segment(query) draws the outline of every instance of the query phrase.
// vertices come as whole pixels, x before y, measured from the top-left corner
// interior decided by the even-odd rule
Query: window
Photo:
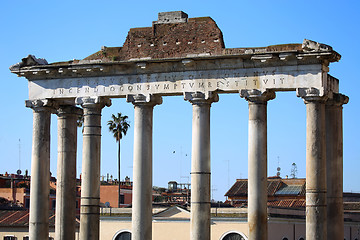
[[[237,232],[227,232],[229,233],[225,233],[220,239],[221,240],[246,240],[246,238],[241,234]]]
[[[6,235],[5,237],[4,235],[4,240],[17,240],[17,236],[16,238],[15,235]]]
[[[124,231],[120,231],[116,233],[113,239],[114,240],[131,240],[131,232],[126,230],[122,230]]]
[[[27,198],[25,200],[25,208],[30,208],[30,200],[31,199]]]
[[[306,240],[302,237],[300,237],[299,240]]]
[[[25,236],[24,238],[23,236],[23,240],[29,240],[29,236]]]
[[[275,193],[275,195],[296,195],[300,194],[303,188],[303,186],[301,185],[286,185],[284,186]]]
[[[122,193],[120,196],[120,204],[124,204],[124,195]]]

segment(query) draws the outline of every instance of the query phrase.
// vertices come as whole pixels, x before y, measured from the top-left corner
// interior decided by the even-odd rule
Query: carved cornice
[[[343,94],[337,93],[333,93],[331,98],[328,99],[326,103],[328,105],[332,106],[336,106],[341,107],[343,105],[348,103],[349,101],[349,97]]]
[[[127,95],[126,97],[126,101],[135,105],[146,105],[153,106],[162,104],[162,97],[157,95],[147,94],[149,95],[138,94],[136,95]]]
[[[329,97],[329,95],[327,94],[321,94],[321,92],[319,89],[310,87],[312,88],[300,88],[296,89],[297,96],[303,98],[305,103],[306,104],[310,102],[325,102]]]
[[[61,105],[57,110],[56,114],[59,116],[68,115],[77,115],[79,116],[83,114],[83,110],[80,108],[73,106],[65,105]]]
[[[79,97],[75,99],[75,103],[78,105],[80,105],[84,108],[102,108],[106,106],[108,107],[111,106],[111,101],[109,98],[105,97],[99,97],[95,96],[97,97]]]
[[[240,93],[240,97],[244,98],[250,103],[256,103],[260,104],[263,103],[267,103],[267,101],[274,99],[276,95],[274,91],[269,91],[261,92],[260,90],[254,89],[250,89],[252,90],[241,90]]]
[[[37,99],[35,100],[26,100],[25,102],[25,106],[31,108],[35,111],[37,112],[44,111],[48,111],[55,114],[56,108],[58,108],[58,104],[56,101],[49,99]]]
[[[213,92],[208,92],[204,93],[200,92],[185,92],[184,95],[184,100],[188,101],[194,105],[206,104],[210,104],[214,102],[218,102],[219,101],[219,97],[217,93]]]

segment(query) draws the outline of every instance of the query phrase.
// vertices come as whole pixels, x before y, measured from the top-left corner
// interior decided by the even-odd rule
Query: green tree
[[[119,183],[118,192],[118,199],[119,199],[118,203],[118,207],[120,207],[121,200],[120,187],[120,140],[121,140],[123,136],[125,136],[130,126],[130,124],[128,120],[128,116],[118,113],[116,117],[113,113],[110,120],[109,120],[107,124],[109,127],[109,131],[114,134],[113,135],[113,136],[118,144],[118,179]]]

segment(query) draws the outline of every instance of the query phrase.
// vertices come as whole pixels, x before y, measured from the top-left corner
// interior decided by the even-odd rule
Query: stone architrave
[[[33,109],[33,138],[32,149],[31,172],[30,201],[29,232],[30,239],[48,239],[49,233],[49,195],[50,189],[49,185],[50,175],[50,121],[51,115],[54,111],[56,106],[55,102],[52,100],[43,99],[45,100],[30,100],[26,101],[26,106]]]
[[[305,89],[297,89],[297,95],[303,98],[306,105],[306,176],[306,240],[327,240],[327,195],[326,172],[326,142],[325,133],[326,129],[325,114],[325,103],[328,97],[327,95],[320,95],[319,90],[315,88],[309,88]]]
[[[134,149],[133,172],[133,184],[132,207],[132,240],[152,240],[152,143],[153,121],[153,107],[162,103],[162,97],[151,95],[146,96],[142,95],[129,95],[126,100],[134,105]]]
[[[334,93],[330,99],[326,103],[325,109],[326,119],[326,153],[327,197],[327,234],[328,240],[333,240],[342,239],[344,236],[344,220],[343,197],[343,140],[342,117],[342,105],[348,103],[349,99],[347,96]]]
[[[210,240],[211,238],[210,224],[211,216],[211,172],[210,149],[210,112],[211,104],[218,101],[218,95],[215,93],[208,93],[206,98],[204,93],[195,92],[193,93],[185,93],[185,100],[187,100],[193,105],[192,132],[192,153],[191,176],[191,204],[190,235],[190,240]]]
[[[78,98],[75,100],[76,104],[80,104],[82,106],[84,114],[83,139],[82,167],[81,198],[80,223],[80,240],[99,240],[99,218],[100,188],[100,179],[101,135],[101,112],[103,107],[112,105],[110,99],[97,97],[88,97],[86,98]]]
[[[275,92],[271,91],[263,92],[263,93],[257,90],[244,90],[240,92],[240,96],[244,98],[248,101],[249,107],[248,154],[248,214],[249,236],[249,240],[268,240],[267,215],[267,134],[267,101],[275,98]]]
[[[72,106],[60,106],[57,111],[58,119],[58,154],[57,173],[56,196],[55,240],[75,240],[76,211],[76,164],[77,142],[77,121],[80,115],[82,115],[82,109]]]

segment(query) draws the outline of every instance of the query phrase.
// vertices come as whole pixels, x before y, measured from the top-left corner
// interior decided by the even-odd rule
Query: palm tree
[[[110,119],[107,124],[109,127],[109,131],[112,132],[115,139],[118,144],[118,179],[119,183],[118,190],[118,207],[120,207],[120,195],[121,197],[120,190],[120,141],[122,137],[126,135],[127,131],[131,124],[127,121],[128,117],[128,116],[118,113],[116,117],[113,113]]]

